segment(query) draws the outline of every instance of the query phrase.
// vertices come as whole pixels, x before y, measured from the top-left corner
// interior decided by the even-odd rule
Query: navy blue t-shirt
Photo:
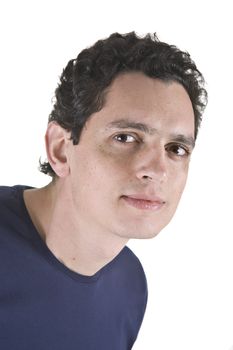
[[[143,319],[147,300],[147,287],[146,278],[142,267],[138,259],[128,247],[124,247],[120,253],[109,263],[92,276],[84,276],[69,269],[54,256],[40,237],[29,216],[23,198],[23,190],[29,187],[20,185],[11,187],[0,187],[0,349],[7,350],[126,350],[131,349],[136,338]]]

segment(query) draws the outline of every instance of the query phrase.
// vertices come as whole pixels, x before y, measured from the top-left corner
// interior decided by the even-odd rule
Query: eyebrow
[[[191,136],[186,136],[182,134],[177,134],[179,135],[171,135],[172,139],[177,142],[180,142],[187,145],[188,146],[192,147],[193,149],[195,146],[195,139]]]
[[[107,128],[115,128],[124,129],[131,128],[136,129],[142,131],[147,134],[153,135],[156,131],[156,129],[154,128],[149,127],[147,124],[136,122],[130,121],[123,119],[115,121],[107,125]]]
[[[121,120],[114,121],[108,124],[107,127],[109,129],[113,128],[126,129],[130,128],[131,129],[135,129],[143,132],[147,134],[152,135],[156,133],[157,129],[151,127],[147,124],[138,122],[129,121],[125,119],[119,119]],[[172,134],[171,137],[174,141],[182,143],[192,147],[193,149],[195,146],[195,141],[194,137],[190,136],[186,136],[182,134]]]

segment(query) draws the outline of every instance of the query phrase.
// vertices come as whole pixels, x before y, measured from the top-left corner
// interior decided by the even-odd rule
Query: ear
[[[67,143],[70,142],[69,137],[70,136],[68,132],[58,124],[53,121],[48,124],[47,130],[45,136],[46,150],[47,154],[47,158],[52,168],[58,177],[62,177],[62,178],[66,177],[69,173],[70,169],[69,170],[69,165],[67,161],[67,153],[66,155],[67,147]]]

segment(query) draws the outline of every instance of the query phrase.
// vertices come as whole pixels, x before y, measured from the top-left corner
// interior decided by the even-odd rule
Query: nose
[[[137,163],[136,176],[139,180],[144,181],[149,181],[161,183],[166,182],[168,177],[168,167],[166,153],[165,149],[161,147],[157,147],[156,150],[154,148],[149,150],[148,149],[141,153],[137,160]]]

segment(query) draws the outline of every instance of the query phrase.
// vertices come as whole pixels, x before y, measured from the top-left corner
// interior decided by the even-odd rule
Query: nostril
[[[152,177],[148,176],[149,175],[145,175],[141,177],[144,179],[148,179],[152,180]]]
[[[141,180],[145,182],[160,182],[158,183],[166,182],[167,180],[167,173],[165,172],[163,172],[159,174],[149,174],[149,171],[147,175],[144,173],[144,176],[143,173],[138,175],[137,177]]]

